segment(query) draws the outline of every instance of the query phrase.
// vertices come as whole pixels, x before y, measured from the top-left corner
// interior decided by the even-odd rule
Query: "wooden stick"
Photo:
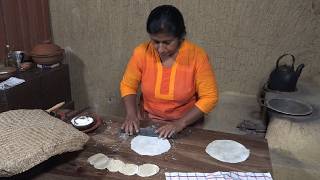
[[[49,113],[55,110],[60,108],[61,107],[65,104],[64,100],[63,102],[61,102],[46,110],[45,111]]]

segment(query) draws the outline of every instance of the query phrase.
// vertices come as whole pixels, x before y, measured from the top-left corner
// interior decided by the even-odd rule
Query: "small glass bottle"
[[[9,65],[9,61],[12,57],[12,53],[10,49],[10,45],[7,44],[6,47],[6,54],[4,62],[5,67],[8,67]]]

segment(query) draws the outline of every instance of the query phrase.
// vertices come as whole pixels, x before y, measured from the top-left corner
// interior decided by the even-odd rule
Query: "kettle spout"
[[[296,70],[297,76],[298,77],[299,77],[302,71],[302,69],[306,66],[304,64],[300,64],[297,68]]]

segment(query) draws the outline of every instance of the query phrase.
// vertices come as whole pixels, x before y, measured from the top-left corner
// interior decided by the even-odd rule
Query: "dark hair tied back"
[[[171,5],[161,5],[163,6],[159,6],[152,10],[148,18],[147,23],[147,31],[149,34],[166,33],[174,36],[179,38],[180,39],[184,38],[186,34],[185,26],[183,17],[180,11],[175,7]]]

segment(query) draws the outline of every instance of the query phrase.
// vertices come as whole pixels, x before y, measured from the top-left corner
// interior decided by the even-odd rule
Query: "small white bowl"
[[[71,124],[75,127],[79,129],[86,129],[90,127],[92,124],[93,126],[94,120],[92,117],[88,116],[76,116],[78,117],[74,117],[71,121]]]

